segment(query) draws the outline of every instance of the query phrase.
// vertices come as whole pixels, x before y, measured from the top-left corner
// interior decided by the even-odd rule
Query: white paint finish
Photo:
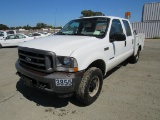
[[[13,46],[17,46],[22,43],[27,41],[30,40],[35,39],[33,37],[29,37],[23,34],[15,34],[17,35],[21,35],[25,37],[26,38],[16,39],[6,39],[4,38],[0,40],[0,45],[1,43],[2,47]]]
[[[102,39],[95,38],[97,37],[81,36],[65,35],[53,35],[55,36],[44,37],[46,38],[41,38],[30,41],[20,45],[23,47],[26,47],[38,49],[49,51],[55,52],[57,56],[70,56],[72,52],[76,50],[77,49],[79,49],[84,46],[94,44],[100,43],[98,42]]]
[[[109,35],[111,27],[111,22],[110,23],[108,29],[107,35],[103,38],[99,38],[87,36],[64,35],[56,35],[48,37],[36,39],[25,43],[20,45],[21,47],[25,47],[37,49],[54,52],[57,56],[68,56],[73,57],[77,60],[78,64],[78,67],[79,71],[86,69],[91,63],[97,60],[101,60],[104,61],[106,68],[106,72],[117,65],[122,62],[126,59],[134,54],[134,50],[136,55],[136,53],[139,46],[133,46],[135,45],[131,43],[133,38],[134,40],[136,44],[138,43],[144,45],[144,37],[139,37],[139,35],[138,35],[134,38],[133,34],[133,30],[131,30],[132,34],[132,36],[128,37],[126,37],[126,47],[125,45],[125,41],[119,41],[109,42]],[[124,20],[129,21],[127,20],[122,18],[114,17],[106,17],[111,19],[110,21],[114,19],[119,19],[121,22],[123,30],[123,32],[125,32],[124,27],[122,20]],[[106,51],[105,48],[109,48]],[[107,16],[102,16],[105,17]]]

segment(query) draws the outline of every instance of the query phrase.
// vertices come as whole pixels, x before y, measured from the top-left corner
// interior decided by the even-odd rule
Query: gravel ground
[[[103,86],[102,91],[98,99],[92,105],[88,106],[84,106],[78,102],[74,97],[63,99],[58,98],[54,95],[43,93],[33,89],[28,88],[20,81],[18,76],[16,74],[15,63],[18,57],[17,54],[17,48],[4,48],[0,49],[0,113],[0,120],[62,120],[60,119],[67,120],[160,120],[160,61],[160,40],[146,39],[145,44],[145,49],[141,52],[139,62],[136,64],[130,64],[126,62],[120,65],[114,69],[105,77]]]

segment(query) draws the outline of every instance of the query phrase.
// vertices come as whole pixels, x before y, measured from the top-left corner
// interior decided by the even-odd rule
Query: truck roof
[[[96,18],[100,17],[103,18],[101,17],[105,18],[118,19],[129,20],[124,18],[112,16],[89,16],[91,17],[86,17],[76,18],[78,19],[91,18]]]

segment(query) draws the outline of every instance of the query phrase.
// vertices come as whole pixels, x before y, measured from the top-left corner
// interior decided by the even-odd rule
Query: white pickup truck
[[[0,40],[5,38],[9,35],[11,35],[16,34],[16,30],[12,30],[2,31],[0,29]]]
[[[41,90],[57,93],[61,96],[66,96],[74,93],[78,100],[87,105],[92,104],[98,97],[101,91],[103,82],[103,78],[107,73],[110,70],[122,62],[129,58],[133,64],[138,61],[140,51],[143,50],[144,44],[144,35],[134,35],[130,22],[126,19],[121,18],[117,17],[103,16],[96,16],[90,17],[79,18],[71,21],[67,24],[55,35],[48,37],[34,40],[21,44],[18,48],[19,59],[17,60],[16,65],[17,73],[27,86],[35,87]]]

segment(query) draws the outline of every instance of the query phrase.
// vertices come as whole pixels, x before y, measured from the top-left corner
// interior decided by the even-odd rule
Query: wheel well
[[[140,52],[142,49],[140,44],[139,48]]]
[[[99,68],[102,72],[103,75],[105,75],[105,71],[106,67],[105,62],[102,60],[97,60],[93,62],[92,62],[87,69],[89,69],[91,67],[95,67]]]

